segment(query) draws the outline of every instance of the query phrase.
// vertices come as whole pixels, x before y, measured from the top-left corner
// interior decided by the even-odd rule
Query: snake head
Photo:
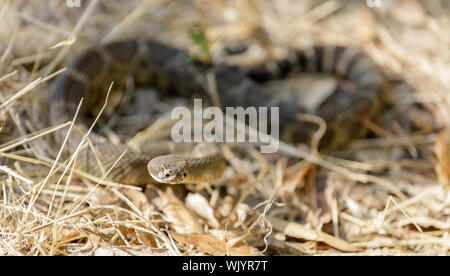
[[[166,155],[162,156],[156,157],[150,160],[147,166],[150,175],[157,181],[161,183],[172,184],[178,184],[184,181],[185,178],[187,177],[188,165],[187,161],[182,157],[178,155]]]

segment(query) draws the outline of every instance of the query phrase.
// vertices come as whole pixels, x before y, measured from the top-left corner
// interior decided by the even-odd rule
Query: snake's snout
[[[166,155],[162,156],[156,157],[150,160],[147,166],[149,172],[152,177],[157,181],[161,183],[172,184],[177,184],[183,182],[187,176],[188,172],[188,164],[186,160],[182,157],[178,155]]]

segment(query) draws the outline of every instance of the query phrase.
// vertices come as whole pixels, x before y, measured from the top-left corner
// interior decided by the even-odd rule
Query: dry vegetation
[[[0,0],[0,119],[11,124],[3,126],[4,134],[0,134],[0,255],[206,255],[292,255],[349,254],[380,255],[448,255],[450,246],[450,195],[448,191],[450,168],[450,133],[441,130],[450,125],[450,6],[447,0],[420,1],[416,0],[383,1],[380,8],[368,8],[364,1],[313,0],[237,1],[213,0],[183,1],[149,0],[116,1],[104,0],[82,1],[82,8],[68,8],[63,1]],[[277,54],[284,47],[303,48],[316,44],[336,44],[357,46],[363,49],[380,65],[389,82],[388,106],[377,120],[366,124],[371,131],[367,138],[353,141],[340,151],[317,155],[311,154],[306,146],[301,147],[294,153],[305,158],[295,159],[280,155],[263,156],[257,150],[247,149],[240,155],[225,149],[229,164],[224,179],[215,183],[173,187],[149,186],[144,193],[140,188],[105,185],[69,168],[64,172],[66,161],[54,162],[58,147],[51,142],[51,133],[68,125],[48,128],[45,108],[52,80],[76,54],[93,45],[124,37],[150,37],[196,51],[188,33],[195,22],[203,23],[213,56],[228,41],[250,39],[259,46],[255,55],[240,57],[242,64]],[[138,115],[115,118],[116,135],[104,124],[100,124],[113,139],[128,139],[149,120],[141,106],[161,106],[154,97],[136,90],[135,95],[144,102],[132,111],[138,110]]]

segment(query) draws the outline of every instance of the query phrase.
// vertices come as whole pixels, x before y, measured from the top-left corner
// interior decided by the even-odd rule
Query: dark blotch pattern
[[[133,60],[136,56],[138,47],[137,42],[136,40],[124,40],[126,41],[113,42],[104,46],[104,51],[108,53],[109,56],[113,59],[115,63],[119,62],[123,62],[127,63]]]
[[[86,77],[92,79],[103,70],[104,66],[104,61],[98,50],[94,49],[90,49],[77,58],[68,68],[78,72],[82,74]]]
[[[313,64],[311,70],[320,72],[324,69],[325,47],[314,47],[315,54],[310,57],[302,51],[294,51],[298,63],[286,60],[276,62],[277,71],[264,67],[248,70],[248,77],[242,71],[223,66],[212,67],[208,65],[190,63],[188,53],[156,41],[125,40],[118,42],[114,42],[88,50],[77,58],[68,66],[68,70],[56,79],[49,104],[50,124],[56,125],[72,119],[81,98],[91,96],[88,92],[92,85],[91,81],[99,82],[111,76],[124,76],[129,73],[148,81],[152,85],[165,89],[175,89],[175,92],[188,96],[201,95],[207,97],[209,84],[208,77],[210,73],[214,77],[222,107],[242,106],[265,107],[279,107],[281,128],[281,137],[287,137],[292,142],[305,142],[316,128],[313,124],[309,124],[296,120],[295,113],[304,112],[294,101],[282,100],[265,92],[263,87],[255,81],[264,81],[285,76],[294,71],[306,71],[308,64]],[[382,79],[377,69],[364,72],[352,72],[364,56],[362,53],[357,53],[349,63],[347,72],[352,73],[352,80],[360,91],[346,101],[323,106],[316,114],[325,119],[330,127],[321,145],[328,143],[333,146],[339,146],[355,133],[360,132],[351,127],[359,127],[360,123],[353,122],[369,118],[375,113],[375,108],[367,108],[378,106],[378,96]],[[92,132],[90,139],[95,148],[105,170],[109,169],[124,150],[128,151],[111,172],[109,179],[125,183],[137,185],[154,182],[147,172],[147,162],[155,156],[153,151],[138,152],[122,144],[118,145],[111,144],[107,139]],[[215,167],[217,172],[225,166],[222,156],[192,159],[188,165],[196,173],[188,174],[202,176],[207,168]],[[80,152],[78,159],[80,164],[78,168],[99,177],[103,177],[96,158],[91,148],[87,147]],[[83,137],[75,131],[69,140],[66,148],[71,155]],[[335,47],[333,53],[332,67],[334,72],[345,51],[345,47]],[[66,132],[62,131],[56,134],[61,142]],[[360,82],[368,74],[373,77]],[[86,130],[82,123],[80,129]]]

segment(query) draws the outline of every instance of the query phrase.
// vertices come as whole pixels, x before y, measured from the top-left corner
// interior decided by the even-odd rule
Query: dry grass
[[[86,1],[81,8],[68,8],[63,1],[51,0],[45,5],[36,1],[0,0],[0,118],[12,122],[13,132],[0,136],[0,255],[129,255],[221,255],[228,254],[249,255],[358,254],[369,255],[448,255],[450,246],[450,196],[445,172],[449,146],[446,138],[437,139],[438,130],[449,126],[450,96],[450,7],[446,0],[421,1],[415,0],[382,1],[381,8],[368,8],[363,1],[302,1],[288,0],[264,1],[236,0],[168,1],[164,0]],[[52,78],[78,53],[95,44],[125,37],[144,36],[196,51],[187,35],[195,22],[203,22],[213,55],[226,41],[252,38],[260,47],[256,55],[239,59],[245,63],[279,54],[285,46],[303,48],[319,43],[360,46],[379,64],[389,81],[388,107],[378,120],[366,124],[371,131],[369,138],[354,141],[339,151],[323,154],[283,143],[282,150],[300,158],[289,158],[285,155],[263,156],[257,150],[246,148],[241,156],[225,147],[224,151],[229,163],[224,179],[215,183],[174,187],[150,186],[145,190],[102,181],[77,171],[70,166],[75,160],[56,158],[59,149],[50,140],[51,133],[72,124],[47,128],[45,107]],[[117,135],[111,123],[99,122],[110,139],[120,139],[141,127],[148,113],[114,118]],[[145,100],[143,106],[151,105],[154,98],[138,90],[135,94]],[[165,123],[160,121],[152,126],[152,132]],[[440,165],[439,180],[434,168]],[[104,115],[112,115],[107,106]]]

